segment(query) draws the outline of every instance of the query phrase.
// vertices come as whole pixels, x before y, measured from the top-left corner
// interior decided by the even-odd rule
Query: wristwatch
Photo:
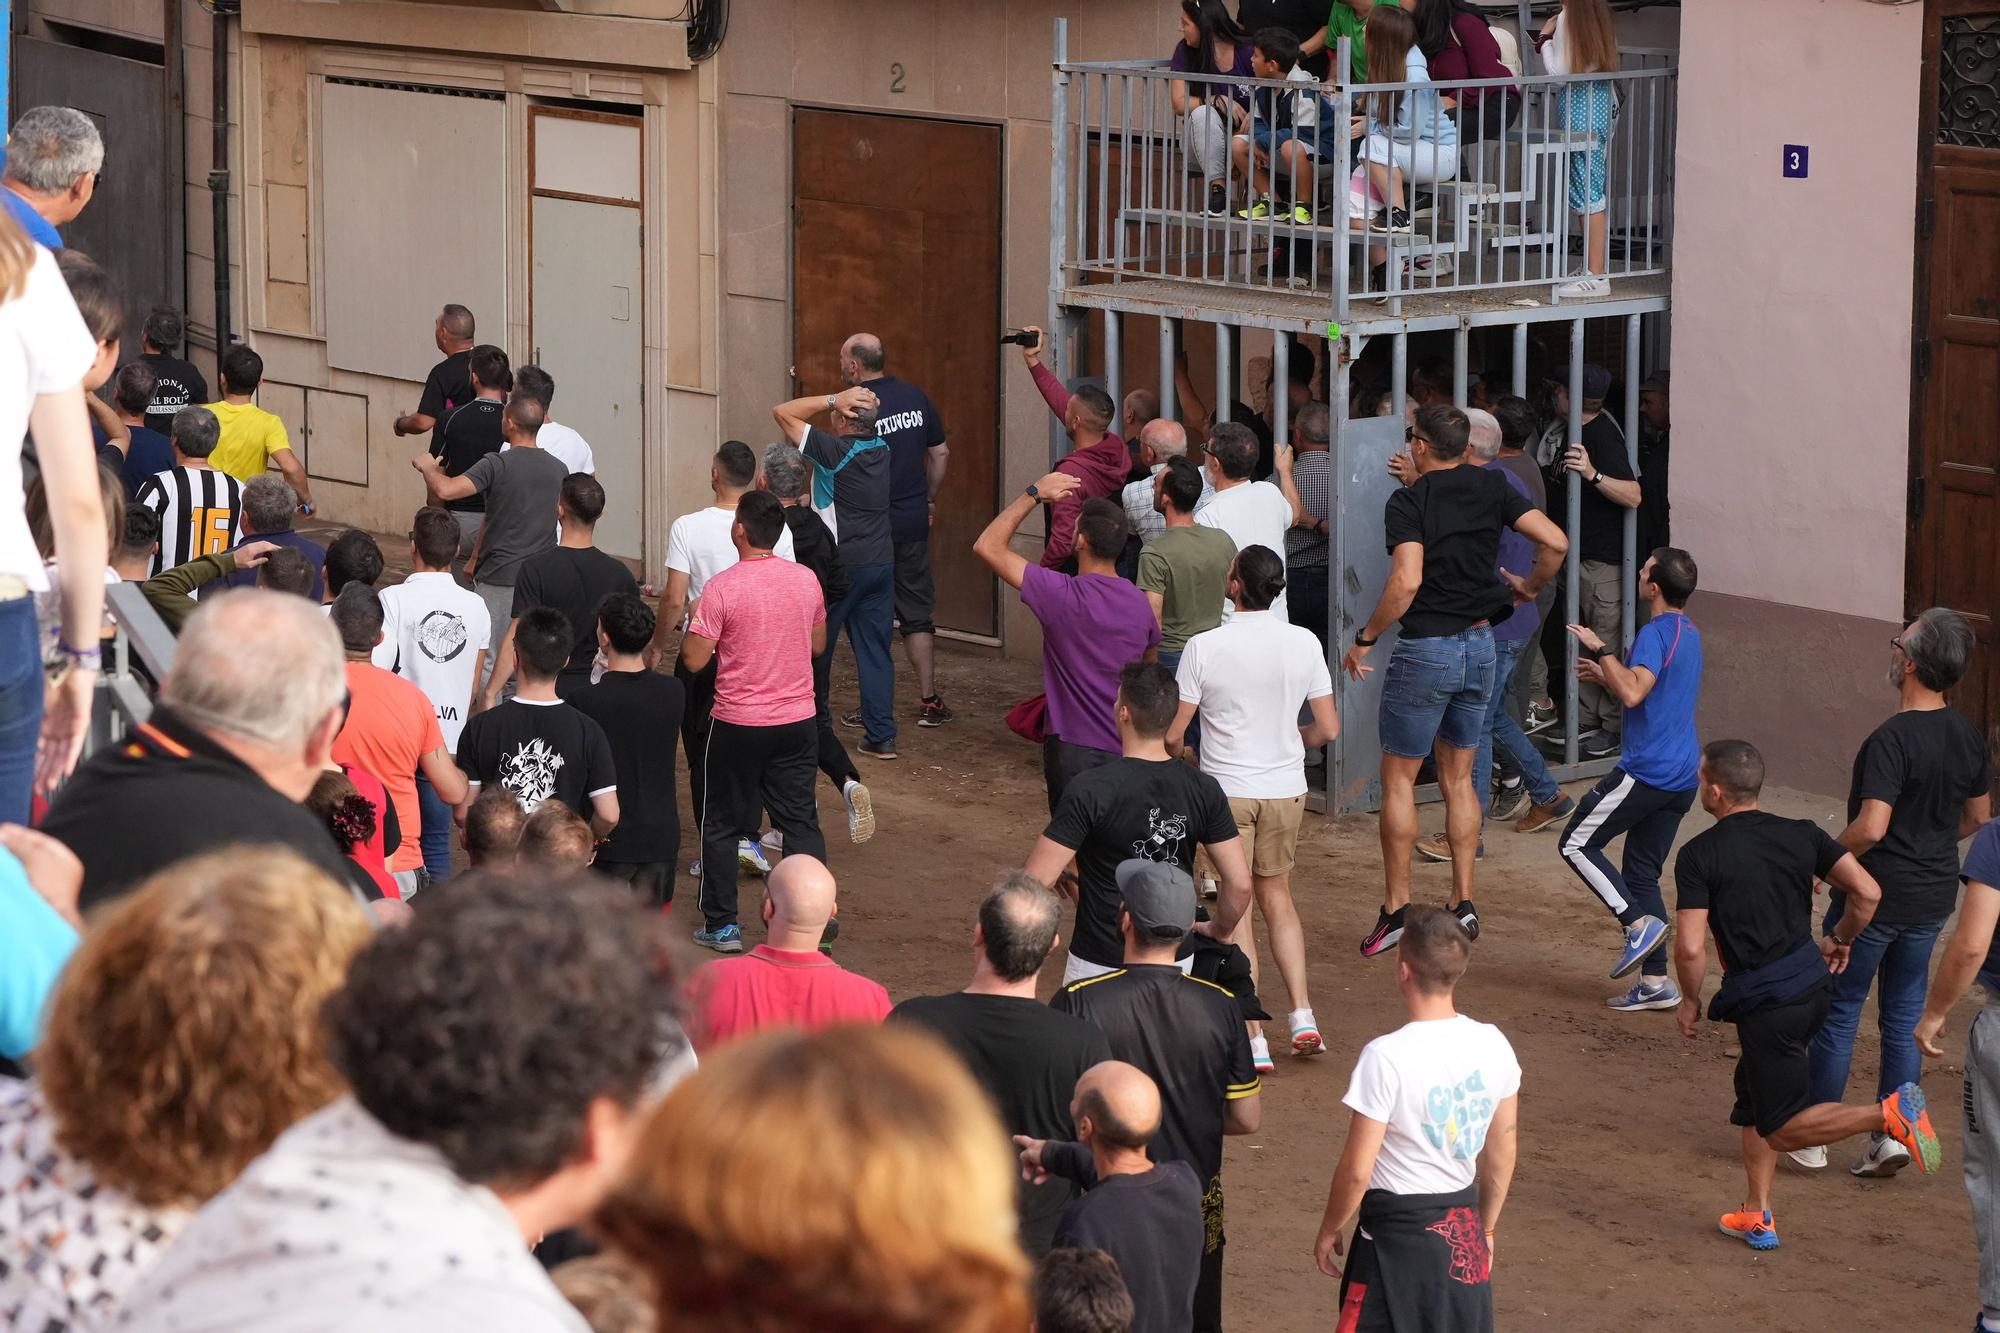
[[[1596,471],[1589,479],[1589,484],[1594,487],[1600,484],[1603,477],[1602,471]]]
[[[826,409],[830,411],[836,408],[836,395],[829,393],[826,397],[825,401]]]
[[[1595,648],[1587,648],[1583,650],[1587,655],[1599,661],[1612,653],[1612,649],[1607,645],[1600,645]]]
[[[1380,640],[1366,637],[1364,632],[1357,632],[1354,641],[1354,646],[1364,648],[1373,648]]]
[[[1839,937],[1836,931],[1830,930],[1827,933],[1827,938],[1833,941],[1838,947],[1845,948],[1851,948],[1853,940],[1844,940]]]
[[[1024,494],[1030,498],[1039,499],[1039,492],[1037,484],[1031,482],[1025,489]]]

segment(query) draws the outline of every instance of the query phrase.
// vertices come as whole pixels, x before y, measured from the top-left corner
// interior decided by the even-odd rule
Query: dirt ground
[[[1854,1151],[1836,1146],[1830,1170],[1810,1179],[1782,1167],[1773,1200],[1783,1248],[1761,1256],[1716,1232],[1715,1217],[1738,1204],[1742,1185],[1737,1132],[1731,1126],[1731,1029],[1706,1026],[1696,1042],[1680,1036],[1669,1013],[1617,1014],[1602,1007],[1617,946],[1616,924],[1558,860],[1554,834],[1490,837],[1476,895],[1485,928],[1460,997],[1462,1010],[1505,1031],[1524,1066],[1520,1163],[1496,1247],[1495,1290],[1500,1326],[1603,1330],[1651,1326],[1682,1332],[1854,1328],[1959,1329],[1976,1308],[1977,1257],[1960,1173],[1960,1067],[1934,1064],[1925,1079],[1947,1164],[1938,1176],[1860,1182],[1843,1170]],[[880,832],[865,846],[844,845],[838,801],[822,783],[822,814],[842,892],[841,962],[884,983],[896,999],[959,988],[967,978],[973,909],[997,871],[1021,864],[1046,820],[1038,750],[1005,730],[1004,710],[1040,688],[1036,666],[952,652],[941,642],[939,679],[958,720],[928,731],[903,720],[897,762],[858,759],[875,796]],[[1313,1003],[1330,1051],[1309,1061],[1282,1055],[1265,1081],[1263,1131],[1227,1143],[1227,1311],[1232,1327],[1278,1333],[1331,1329],[1338,1285],[1316,1272],[1310,1252],[1348,1115],[1339,1102],[1361,1045],[1404,1021],[1392,968],[1355,952],[1380,896],[1380,858],[1373,819],[1308,817],[1294,888],[1306,923]],[[1774,791],[1767,807],[1837,828],[1837,802]],[[1854,1066],[1852,1096],[1872,1092],[1877,1063],[1872,1004]],[[1446,868],[1418,869],[1417,895],[1445,900]],[[899,660],[898,715],[914,718],[915,682]],[[1283,997],[1267,953],[1263,963],[1269,1009],[1282,1013]],[[851,668],[836,672],[836,709],[854,706]],[[1970,1001],[1950,1029],[1954,1060],[1961,1054]],[[1708,824],[1698,808],[1683,826],[1689,836]],[[1045,993],[1060,979],[1058,961],[1044,970]]]

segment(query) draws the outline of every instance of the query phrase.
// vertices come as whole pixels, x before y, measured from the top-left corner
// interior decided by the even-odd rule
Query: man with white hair
[[[345,860],[324,825],[300,804],[326,769],[346,711],[345,662],[339,635],[318,606],[303,598],[266,589],[234,590],[205,603],[188,621],[150,719],[134,728],[124,744],[99,749],[64,786],[41,828],[76,852],[85,869],[80,904],[85,911],[128,892],[159,868],[185,858],[236,844],[275,844],[294,850],[342,884],[350,882]]]
[[[1539,600],[1518,605],[1510,616],[1492,625],[1495,654],[1494,683],[1474,760],[1472,779],[1483,822],[1489,813],[1497,820],[1515,820],[1532,806],[1548,810],[1550,820],[1566,817],[1574,806],[1550,774],[1545,760],[1504,706],[1523,653],[1535,639],[1540,627]],[[1497,418],[1483,409],[1467,408],[1470,427],[1468,454],[1484,469],[1501,473],[1512,490],[1532,503],[1535,497],[1518,472],[1500,461],[1503,434]],[[1529,539],[1509,527],[1501,533],[1496,577],[1504,582],[1509,574],[1526,579],[1533,570],[1536,549]],[[1491,776],[1495,744],[1501,746],[1523,781],[1507,791],[1502,808],[1494,810]],[[1448,863],[1452,858],[1448,837],[1441,831],[1418,841],[1417,851],[1431,861]],[[1478,854],[1483,856],[1483,837]]]
[[[6,145],[6,164],[0,202],[31,237],[52,250],[61,250],[65,245],[56,228],[75,219],[91,200],[104,163],[104,143],[94,123],[82,112],[70,107],[41,106],[24,111],[13,123]]]
[[[1179,423],[1162,417],[1147,423],[1138,435],[1140,461],[1147,470],[1147,475],[1126,485],[1121,492],[1121,503],[1142,546],[1150,546],[1167,528],[1165,515],[1157,508],[1156,479],[1171,458],[1189,457],[1190,449],[1185,428]],[[1197,512],[1207,504],[1214,494],[1214,487],[1203,468],[1201,498],[1196,507]],[[1202,462],[1198,448],[1190,460],[1199,469]]]

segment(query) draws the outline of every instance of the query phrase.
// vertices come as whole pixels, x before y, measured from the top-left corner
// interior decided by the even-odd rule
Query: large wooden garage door
[[[838,350],[848,335],[866,330],[883,339],[889,374],[922,387],[940,410],[949,434],[950,458],[946,482],[937,500],[932,537],[938,626],[984,636],[997,634],[996,580],[970,556],[970,547],[995,510],[998,487],[1001,130],[995,126],[881,115],[799,109],[794,114],[793,363],[800,393],[836,387]]]
[[[1993,0],[1932,0],[1927,13],[1924,193],[1918,271],[1916,472],[1912,494],[1910,585],[1912,610],[1938,604],[1962,611],[1975,626],[1980,646],[1973,670],[1951,701],[2000,745],[2000,549],[2000,91],[2000,4]]]

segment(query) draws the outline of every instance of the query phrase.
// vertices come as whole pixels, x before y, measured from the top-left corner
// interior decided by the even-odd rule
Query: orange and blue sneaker
[[[1934,1174],[1941,1166],[1941,1147],[1928,1115],[1925,1094],[1916,1083],[1905,1083],[1881,1103],[1884,1119],[1884,1131],[1909,1151],[1920,1172]]]
[[[1744,1210],[1723,1214],[1719,1220],[1719,1228],[1722,1233],[1742,1240],[1754,1250],[1767,1251],[1779,1248],[1780,1242],[1770,1211]]]

